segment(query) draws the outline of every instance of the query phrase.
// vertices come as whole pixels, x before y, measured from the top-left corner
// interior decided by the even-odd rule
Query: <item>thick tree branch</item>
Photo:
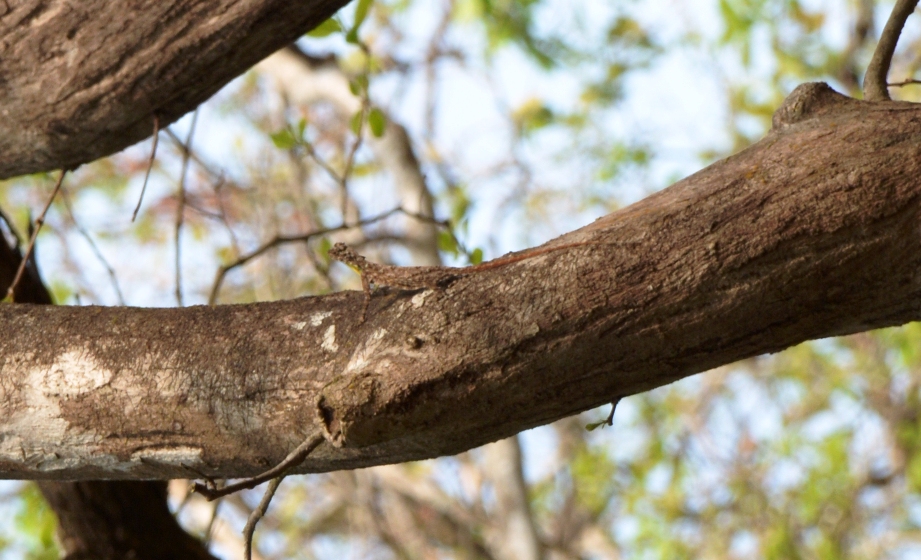
[[[314,429],[320,428],[326,439],[296,472],[327,471],[451,454],[745,357],[776,351],[806,340],[900,324],[921,318],[921,109],[915,104],[862,102],[840,96],[821,83],[799,87],[776,113],[773,131],[760,142],[677,183],[670,188],[554,242],[592,241],[592,245],[557,251],[459,279],[445,289],[413,292],[383,291],[373,298],[368,321],[359,323],[363,294],[356,292],[254,305],[161,309],[0,306],[0,398],[4,404],[0,453],[5,476],[19,478],[159,478],[196,476],[233,477],[255,475],[277,464]]]
[[[202,543],[183,531],[167,507],[165,483],[157,481],[96,481],[64,482],[45,480],[38,484],[43,495],[55,512],[58,522],[58,533],[63,554],[70,560],[89,558],[96,560],[120,560],[126,558],[141,560],[158,560],[164,558],[180,558],[188,560],[214,560]],[[33,259],[29,259],[25,272],[15,290],[16,301],[47,305],[53,302],[41,278]],[[6,291],[13,281],[14,271],[21,268],[22,258],[17,248],[8,246],[5,239],[0,238],[0,292]]]
[[[0,178],[53,169],[71,168],[120,150],[150,135],[155,114],[164,128],[208,98],[224,85],[265,57],[291,43],[346,4],[346,0],[255,0],[244,2],[229,0],[163,0],[138,6],[136,2],[92,0],[25,0],[0,3]]]

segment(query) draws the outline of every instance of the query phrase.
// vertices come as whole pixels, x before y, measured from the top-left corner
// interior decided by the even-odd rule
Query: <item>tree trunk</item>
[[[152,481],[104,481],[58,482],[44,481],[39,483],[41,491],[58,517],[60,539],[64,547],[66,560],[122,560],[126,559],[147,560],[216,560],[199,541],[183,531],[176,522],[167,506],[166,482]]]

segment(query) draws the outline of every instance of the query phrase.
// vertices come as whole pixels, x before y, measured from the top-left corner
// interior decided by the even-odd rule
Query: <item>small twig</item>
[[[155,158],[158,143],[159,129],[159,116],[154,112],[153,117],[154,128],[153,126],[153,141],[152,148],[145,176],[138,202],[132,216],[132,222],[134,222],[140,209],[147,186],[149,178]]]
[[[890,87],[903,87],[908,85],[917,84],[921,84],[921,80],[915,79],[907,79],[901,82],[892,83],[886,84]]]
[[[186,177],[189,165],[191,152],[191,144],[197,122],[198,110],[196,109],[193,113],[192,119],[187,137],[185,142],[182,146],[182,159],[178,189],[178,196],[174,238],[175,244],[175,294],[177,306],[182,307],[183,303],[181,280],[181,232],[184,221],[184,213],[186,205]]]
[[[254,532],[257,524],[265,514],[277,489],[285,477],[279,476],[270,481],[259,504],[251,513],[243,530],[244,540],[244,560],[251,560],[252,556],[252,548]]]
[[[317,152],[313,145],[308,142],[303,142],[301,145],[306,153],[320,168],[324,170],[337,185],[340,193],[343,222],[347,221],[346,217],[348,204],[349,200],[348,195],[348,181],[354,165],[354,157],[363,140],[360,131],[354,143],[352,145],[348,154],[345,166],[341,175]],[[367,111],[364,103],[362,109],[363,115],[362,120],[366,118],[364,114]]]
[[[893,56],[899,37],[907,19],[913,12],[919,0],[898,0],[883,30],[878,43],[868,67],[864,81],[864,99],[871,101],[882,101],[890,99],[887,87],[887,77]]]
[[[303,146],[307,154],[339,185],[340,185],[347,180],[339,175],[332,166],[321,157],[310,143],[305,142]]]
[[[292,243],[305,243],[315,237],[359,227],[367,226],[383,220],[397,213],[402,214],[421,221],[445,228],[451,236],[459,250],[470,259],[472,253],[457,237],[449,220],[442,220],[429,216],[407,211],[400,206],[379,214],[359,221],[353,224],[342,224],[337,226],[315,230],[304,234],[290,236],[278,235],[251,252],[238,258],[234,261],[219,268],[212,286],[207,305],[215,305],[225,277],[232,270],[244,265],[250,261],[261,256],[273,248]]]
[[[341,213],[343,222],[348,224],[348,205],[349,201],[348,182],[354,167],[355,157],[364,140],[364,127],[367,122],[371,106],[369,95],[369,86],[367,80],[371,74],[371,53],[364,41],[359,41],[358,45],[364,54],[364,68],[365,86],[361,88],[361,103],[359,124],[355,133],[356,137],[348,152],[340,183]]]
[[[341,208],[342,218],[344,222],[348,222],[347,212],[349,199],[348,182],[350,176],[353,170],[356,153],[364,141],[363,132],[364,124],[367,119],[369,108],[369,102],[365,92],[361,111],[362,115],[361,120],[361,125],[354,141],[347,156],[346,164],[342,176],[340,184]]]
[[[212,541],[214,529],[218,516],[218,511],[223,501],[221,500],[214,501],[214,506],[208,524],[205,529],[202,541],[206,548],[208,547]]]
[[[613,421],[616,409],[617,406],[622,399],[622,397],[618,397],[610,403],[612,408],[608,416],[605,421],[605,424],[609,426],[613,426]]]
[[[268,480],[283,476],[286,472],[302,463],[312,451],[322,443],[324,439],[320,431],[316,429],[305,441],[294,450],[282,461],[274,467],[256,476],[217,489],[211,480],[203,484],[196,481],[194,490],[210,501],[246,489],[251,489]]]
[[[190,465],[180,462],[179,466],[189,471],[198,477],[203,479],[208,488],[214,489],[217,487],[214,479],[208,475]],[[190,493],[195,492],[197,487],[197,482],[189,492]]]
[[[35,228],[30,237],[29,243],[25,253],[23,256],[13,280],[8,289],[6,296],[10,301],[14,301],[14,292],[20,280],[31,257],[36,239],[43,224],[46,214],[54,200],[62,185],[64,177],[69,169],[62,169],[53,191],[39,217],[35,222]]]
[[[163,131],[173,142],[180,150],[184,154],[188,154],[189,158],[210,176],[222,182],[224,181],[222,173],[214,170],[209,163],[205,161],[196,153],[186,148],[184,143],[169,127]]]
[[[290,236],[278,235],[251,252],[238,258],[231,263],[220,267],[215,278],[209,298],[209,305],[214,305],[226,274],[232,270],[239,267],[256,258],[273,248],[290,243],[306,242],[315,237],[337,232],[352,228],[370,225],[383,220],[397,213],[401,213],[415,217],[423,218],[407,212],[401,207],[397,207],[390,210],[369,218],[360,221],[354,224],[343,224],[332,227],[319,229],[303,234]]]

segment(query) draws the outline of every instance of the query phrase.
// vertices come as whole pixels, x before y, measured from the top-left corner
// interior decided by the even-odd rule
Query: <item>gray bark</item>
[[[327,440],[297,471],[317,472],[426,458],[455,453],[742,358],[777,351],[806,340],[901,324],[921,317],[921,110],[912,103],[857,101],[840,96],[821,84],[798,87],[777,113],[773,132],[749,149],[717,163],[636,204],[553,242],[590,242],[462,277],[443,290],[385,291],[374,295],[366,323],[358,321],[364,295],[357,292],[254,305],[161,309],[0,306],[0,399],[4,404],[0,453],[4,476],[12,478],[167,478],[196,476],[237,477],[255,474],[278,462],[313,429],[321,429]]]

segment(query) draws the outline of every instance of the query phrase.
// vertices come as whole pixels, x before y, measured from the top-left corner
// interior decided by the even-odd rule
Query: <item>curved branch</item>
[[[898,0],[884,28],[872,58],[868,66],[864,81],[864,99],[870,101],[880,101],[889,100],[887,78],[893,56],[899,37],[907,19],[913,12],[919,0]]]

